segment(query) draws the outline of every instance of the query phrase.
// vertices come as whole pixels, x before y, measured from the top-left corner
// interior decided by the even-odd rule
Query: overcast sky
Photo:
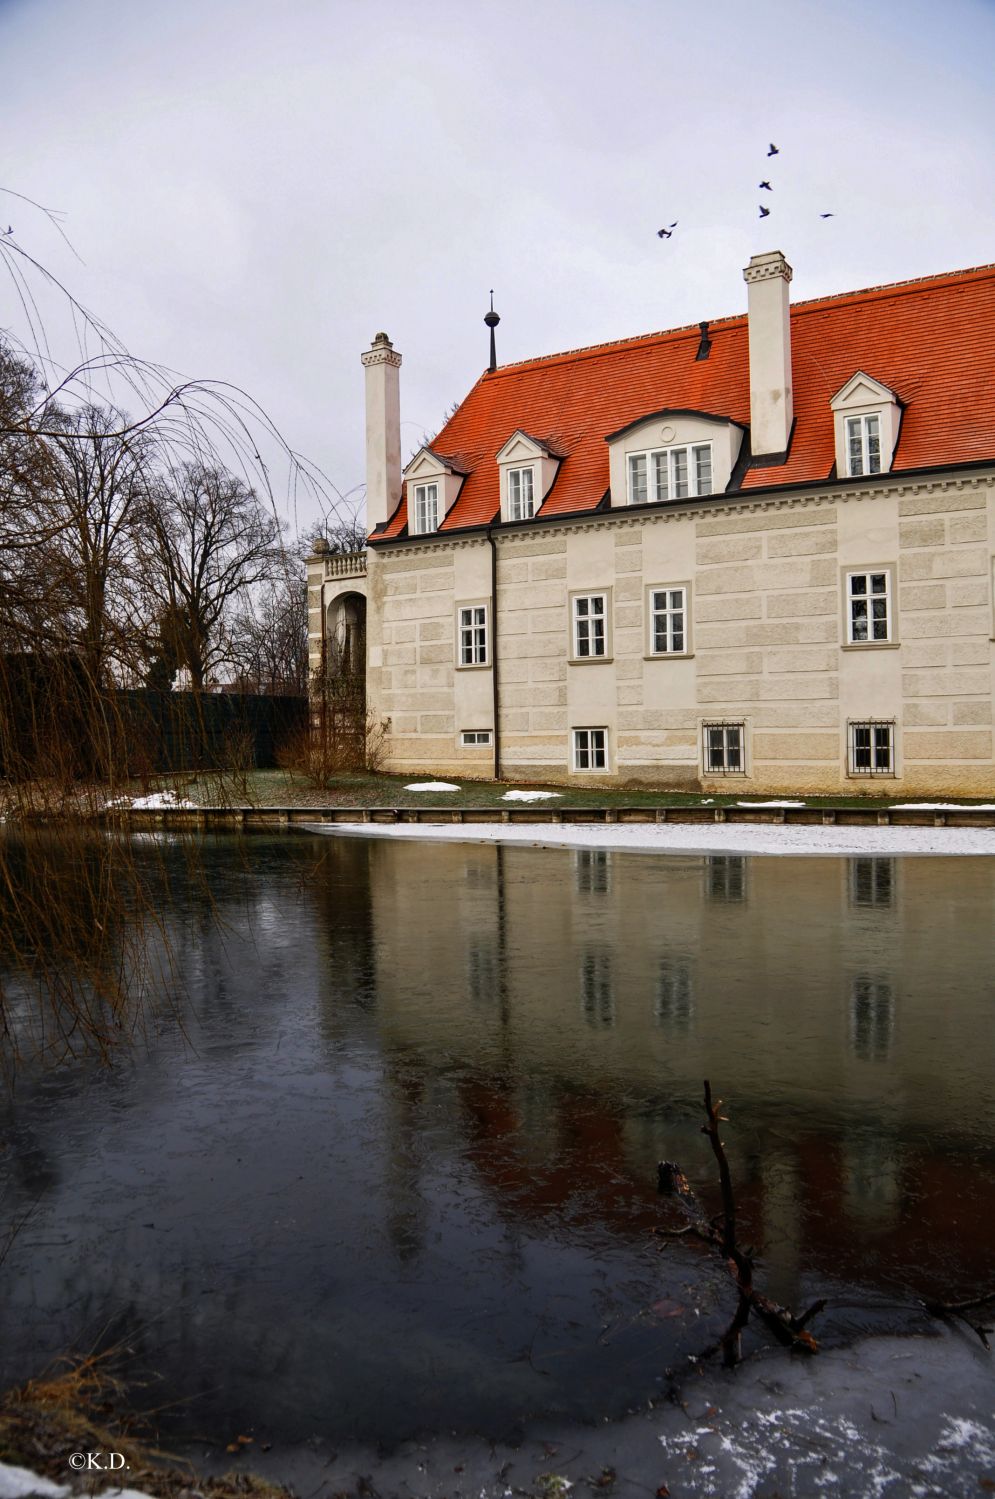
[[[84,264],[74,261],[46,223],[13,200],[0,202],[4,222],[139,354],[190,375],[229,379],[253,393],[287,436],[346,492],[363,480],[363,390],[359,354],[382,327],[402,352],[402,433],[407,457],[487,364],[486,293],[494,286],[500,362],[746,310],[741,268],[758,249],[782,248],[793,266],[795,300],[995,260],[992,60],[995,56],[995,5],[974,0],[837,1],[515,0],[171,0],[0,0],[0,184],[66,211],[66,228]],[[0,284],[0,326],[24,332],[10,287]],[[771,178],[771,218],[758,222],[759,180]],[[677,219],[674,238],[661,242],[656,229]]]

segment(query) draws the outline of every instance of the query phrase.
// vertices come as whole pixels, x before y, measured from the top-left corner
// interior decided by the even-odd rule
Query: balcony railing
[[[345,554],[326,555],[324,562],[324,575],[325,579],[345,577],[361,577],[367,574],[367,555],[365,551]]]

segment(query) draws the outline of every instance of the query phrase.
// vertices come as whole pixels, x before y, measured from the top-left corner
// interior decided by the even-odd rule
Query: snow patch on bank
[[[561,797],[561,793],[539,790],[510,790],[503,794],[501,799],[505,801],[532,802]]]
[[[167,790],[136,797],[119,797],[105,803],[105,809],[159,810],[196,809],[198,804],[188,799],[182,798],[174,791]]]
[[[346,824],[301,823],[299,828],[326,836],[374,837],[472,843],[500,843],[537,847],[574,847],[668,854],[750,854],[796,856],[924,855],[995,856],[995,828],[947,828],[819,825],[807,826],[693,823],[528,825]]]
[[[405,786],[404,790],[415,792],[458,792],[461,788],[455,784],[438,781],[431,781],[424,783],[412,783]]]

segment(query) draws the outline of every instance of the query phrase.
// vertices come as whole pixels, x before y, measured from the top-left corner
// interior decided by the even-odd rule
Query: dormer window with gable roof
[[[858,371],[831,400],[830,405],[834,418],[837,475],[841,478],[869,476],[889,472],[898,438],[901,410],[894,392],[862,371]]]
[[[466,473],[454,463],[442,457],[427,447],[422,447],[409,462],[404,471],[407,488],[408,514],[408,530],[411,535],[431,534],[438,530],[459,494]]]
[[[628,502],[633,505],[712,494],[712,444],[704,443],[628,454]]]
[[[528,521],[537,513],[556,476],[561,461],[558,453],[545,442],[517,429],[496,454],[500,477],[501,517],[504,522]]]

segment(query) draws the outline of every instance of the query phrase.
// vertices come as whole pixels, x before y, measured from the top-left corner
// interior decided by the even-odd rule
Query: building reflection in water
[[[707,858],[706,865],[707,882],[706,887],[709,899],[732,903],[743,902],[746,898],[747,859],[742,856],[732,855],[730,856],[711,856]]]
[[[610,892],[611,870],[611,851],[600,849],[577,849],[573,854],[576,887],[578,894],[606,895]]]
[[[864,1061],[883,1061],[890,1053],[894,1023],[894,997],[890,980],[877,976],[859,975],[852,978],[850,994],[849,1037],[855,1056]]]
[[[855,907],[880,909],[891,908],[894,904],[896,862],[894,858],[874,856],[870,857],[855,857],[848,860],[850,900]]]
[[[648,1251],[660,1214],[654,1163],[676,1158],[715,1212],[714,1162],[700,1130],[702,1078],[722,1093],[743,1238],[763,1247],[765,1283],[781,1300],[798,1300],[810,1275],[966,1295],[990,1275],[989,1203],[995,1200],[995,1072],[989,1064],[995,961],[995,859],[860,860],[626,855],[577,861],[568,850],[295,837],[249,841],[239,866],[223,839],[209,872],[214,909],[173,913],[178,975],[188,988],[187,1030],[108,1078],[66,1072],[20,1088],[0,1167],[0,1191],[13,1216],[38,1202],[36,1221],[14,1244],[4,1271],[17,1294],[0,1360],[68,1347],[81,1324],[124,1304],[135,1323],[157,1328],[156,1369],[173,1359],[176,1393],[211,1400],[210,1389],[286,1392],[286,1430],[310,1409],[315,1383],[365,1357],[369,1422],[395,1400],[415,1430],[425,1407],[403,1403],[447,1369],[446,1411],[484,1378],[540,1377],[513,1360],[549,1307],[565,1308],[555,1338],[588,1338],[590,1380],[629,1378],[599,1343],[604,1275],[643,1291],[668,1273]],[[673,1256],[690,1284],[708,1271],[685,1247]],[[631,1322],[655,1299],[618,1292]],[[332,1405],[345,1411],[354,1392],[340,1379]],[[107,1193],[107,1161],[129,1191]],[[189,1370],[204,1369],[204,1388],[190,1390]]]

